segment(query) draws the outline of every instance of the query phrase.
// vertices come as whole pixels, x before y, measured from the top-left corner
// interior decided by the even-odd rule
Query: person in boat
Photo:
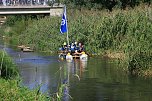
[[[69,51],[66,56],[66,60],[68,61],[72,61],[73,59],[72,55],[71,55]]]
[[[79,48],[78,51],[80,53],[84,51],[84,45],[80,42],[78,45]]]
[[[67,45],[65,41],[60,49],[59,47],[59,50],[63,52],[67,51]]]
[[[75,53],[77,53],[79,49],[79,47],[77,42],[74,43],[75,49]]]
[[[87,61],[88,59],[88,55],[83,51],[81,52],[82,56],[81,54],[80,59],[82,61]]]
[[[72,55],[75,51],[75,46],[73,42],[72,42],[70,46],[70,51]]]

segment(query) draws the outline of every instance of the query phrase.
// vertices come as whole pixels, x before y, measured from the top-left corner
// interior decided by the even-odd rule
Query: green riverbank
[[[1,62],[0,71],[0,97],[2,101],[36,101],[34,100],[39,101],[45,101],[49,100],[49,101],[52,99],[49,97],[46,96],[48,95],[41,94],[39,88],[38,88],[34,90],[30,90],[27,88],[20,85],[19,73],[16,66],[11,59],[4,51],[0,51],[0,64]]]
[[[0,85],[1,83],[0,87],[1,91],[0,89],[0,97],[2,101],[50,101],[50,98],[45,95],[40,93],[38,89],[34,90],[29,90],[28,88],[24,87],[20,87],[18,83],[20,82],[17,80],[8,80],[0,78]]]
[[[75,9],[67,9],[68,26],[70,42],[74,41],[83,42],[85,46],[86,51],[91,55],[95,54],[105,56],[112,56],[119,59],[122,59],[121,63],[126,65],[126,70],[133,74],[137,75],[148,76],[152,76],[151,72],[146,72],[152,70],[152,56],[151,52],[152,46],[151,40],[152,42],[152,7],[144,5],[139,6],[134,8],[135,9],[130,8],[125,10],[115,9],[111,12],[107,12],[106,10],[89,10],[83,9],[79,10]],[[64,42],[66,38],[66,34],[60,34],[59,28],[60,30],[61,17],[54,17],[30,16],[9,16],[6,22],[2,27],[1,31],[2,36],[6,36],[6,40],[12,43],[17,47],[17,45],[21,45],[23,44],[32,47],[34,50],[44,52],[54,52],[58,51],[58,49]],[[121,53],[120,56],[116,53]],[[116,57],[115,52],[117,55]]]

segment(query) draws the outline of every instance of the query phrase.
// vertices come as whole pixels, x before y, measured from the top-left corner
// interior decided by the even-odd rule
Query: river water
[[[35,88],[39,86],[41,89],[42,93],[47,93],[51,95],[55,94],[58,90],[57,89],[61,86],[58,86],[62,83],[67,84],[66,88],[64,92],[64,96],[63,100],[66,101],[151,101],[152,89],[152,80],[150,79],[143,78],[139,77],[135,77],[127,74],[127,73],[118,68],[118,67],[117,63],[111,60],[104,58],[91,58],[86,62],[82,62],[78,60],[74,60],[73,62],[60,61],[57,55],[51,56],[44,54],[32,52],[22,52],[18,50],[14,50],[10,48],[5,47],[5,49],[13,59],[14,61],[17,65],[19,69],[22,80],[22,84],[25,86],[29,87],[31,89]],[[1,49],[3,48],[1,45]]]

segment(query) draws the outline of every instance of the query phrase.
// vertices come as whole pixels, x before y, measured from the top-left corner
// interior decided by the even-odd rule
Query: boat
[[[19,49],[24,52],[32,52],[35,51],[31,49],[31,48],[24,45],[21,45],[17,47],[19,48]]]
[[[23,48],[22,51],[25,52],[33,52],[33,50],[29,48]]]
[[[66,45],[66,49],[65,47],[61,47],[65,49],[62,50],[62,48],[59,53],[59,57],[61,60],[65,59],[69,61],[72,61],[74,59],[79,59],[83,61],[87,61],[88,59],[88,55],[83,51],[79,51],[78,53],[75,49],[73,52],[72,47],[70,51],[70,47],[68,34],[68,30],[67,26],[68,28],[67,24],[66,9],[66,5],[64,8],[64,12],[63,12],[61,24],[60,29],[60,31],[63,35],[63,33],[67,33],[67,45],[65,44],[63,45]]]
[[[65,59],[69,61],[70,59],[72,61],[74,59],[80,59],[82,61],[87,61],[88,60],[88,56],[84,51],[80,53],[76,52],[75,53],[65,52],[61,51],[63,52],[59,52],[59,59],[64,60]]]

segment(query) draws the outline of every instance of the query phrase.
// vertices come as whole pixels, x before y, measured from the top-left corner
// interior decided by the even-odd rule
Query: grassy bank
[[[100,11],[98,10],[88,10],[80,9],[82,10],[72,9],[67,9],[68,25],[69,34],[70,42],[74,41],[83,42],[85,46],[86,51],[90,54],[107,55],[113,53],[121,53],[125,57],[123,60],[127,66],[128,70],[132,73],[137,72],[137,74],[141,74],[142,71],[151,70],[151,55],[152,43],[151,45],[152,35],[152,8],[145,5],[141,5],[132,9],[129,8],[125,10],[121,10],[117,9],[110,13],[105,10]],[[7,26],[3,26],[4,30],[5,28],[4,34],[11,38],[13,42],[20,45],[23,44],[28,45],[39,51],[57,51],[58,49],[63,43],[66,39],[66,34],[61,35],[59,29],[60,29],[61,17],[44,17],[46,18],[30,19],[21,19],[20,21],[16,21],[12,24],[11,22],[9,29],[6,22]],[[149,59],[146,61],[144,60]],[[11,21],[13,20],[8,20]]]
[[[65,87],[67,87],[67,85],[63,84],[59,84],[58,87],[58,91],[56,93],[52,94],[45,94],[40,91],[40,89],[41,85],[37,86],[37,88],[30,90],[29,88],[22,85],[22,80],[20,79],[19,72],[16,66],[11,58],[5,51],[1,50],[0,51],[0,69],[0,99],[3,101],[61,101],[63,96],[64,96],[64,92],[63,92]]]
[[[7,55],[5,51],[0,50],[0,77],[5,79],[9,79],[18,78],[19,76],[18,70],[16,66],[13,62],[11,58]]]
[[[19,77],[19,73],[16,66],[13,62],[11,58],[5,53],[7,52],[1,51],[0,52],[0,62],[1,66],[0,71],[0,97],[2,101],[37,101],[35,100],[40,101],[45,101],[50,100],[50,97],[45,96],[47,95],[41,94],[39,89],[31,90],[29,90],[29,89],[25,87],[21,87]]]
[[[5,101],[50,101],[50,98],[47,98],[46,95],[42,94],[39,92],[38,91],[40,90],[29,90],[28,88],[24,87],[19,87],[18,80],[7,80],[0,78],[0,85],[1,83],[0,87],[1,91],[0,89],[0,97],[2,101],[4,100]]]

